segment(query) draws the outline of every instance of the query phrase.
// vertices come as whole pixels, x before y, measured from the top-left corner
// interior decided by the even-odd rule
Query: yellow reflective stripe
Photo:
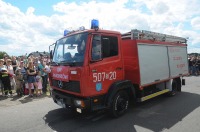
[[[7,74],[3,74],[2,77],[7,77],[9,75]]]
[[[169,92],[169,89],[165,89],[165,90],[160,91],[153,94],[151,94],[147,96],[140,98],[140,102],[142,102],[157,96],[165,93]]]

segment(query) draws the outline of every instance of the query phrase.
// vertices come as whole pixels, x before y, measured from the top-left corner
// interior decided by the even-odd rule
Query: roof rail
[[[129,32],[122,34],[122,39],[130,39],[134,40],[132,39],[145,40],[150,40],[157,41],[170,42],[181,43],[185,43],[185,44],[187,43],[187,39],[185,38],[169,35],[155,32],[153,32],[144,30],[140,30],[134,29]]]

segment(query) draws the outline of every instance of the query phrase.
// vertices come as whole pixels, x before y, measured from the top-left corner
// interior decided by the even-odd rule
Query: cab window
[[[111,36],[105,36],[95,35],[93,36],[92,47],[92,60],[100,60],[104,58],[112,57],[113,56],[117,56],[118,54],[118,41],[117,37]]]
[[[92,60],[98,60],[102,59],[102,51],[101,36],[99,35],[94,35],[92,43],[92,53],[91,57],[92,55]]]
[[[115,56],[119,55],[118,54],[118,41],[117,37],[109,36],[102,36],[102,43],[103,57],[104,58]]]

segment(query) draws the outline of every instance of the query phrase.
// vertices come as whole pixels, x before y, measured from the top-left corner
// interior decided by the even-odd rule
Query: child
[[[16,91],[18,96],[22,96],[23,94],[23,76],[21,72],[21,68],[19,66],[15,72],[16,77],[15,75],[16,85]]]
[[[38,85],[38,95],[42,95],[42,79],[40,75],[40,73],[39,71],[36,77],[36,81]]]

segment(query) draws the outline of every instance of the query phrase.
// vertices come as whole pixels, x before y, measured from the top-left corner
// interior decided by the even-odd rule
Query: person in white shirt
[[[11,59],[7,59],[6,62],[6,67],[8,71],[8,73],[13,77],[10,77],[11,85],[12,86],[15,91],[16,89],[16,84],[14,76],[15,76],[14,71],[12,64],[12,60]]]
[[[43,86],[42,90],[45,95],[47,91],[48,76],[48,73],[52,72],[51,71],[49,67],[50,66],[47,66],[45,61],[41,61],[43,62],[40,64],[39,63],[39,68],[41,73],[42,79],[42,88]]]

